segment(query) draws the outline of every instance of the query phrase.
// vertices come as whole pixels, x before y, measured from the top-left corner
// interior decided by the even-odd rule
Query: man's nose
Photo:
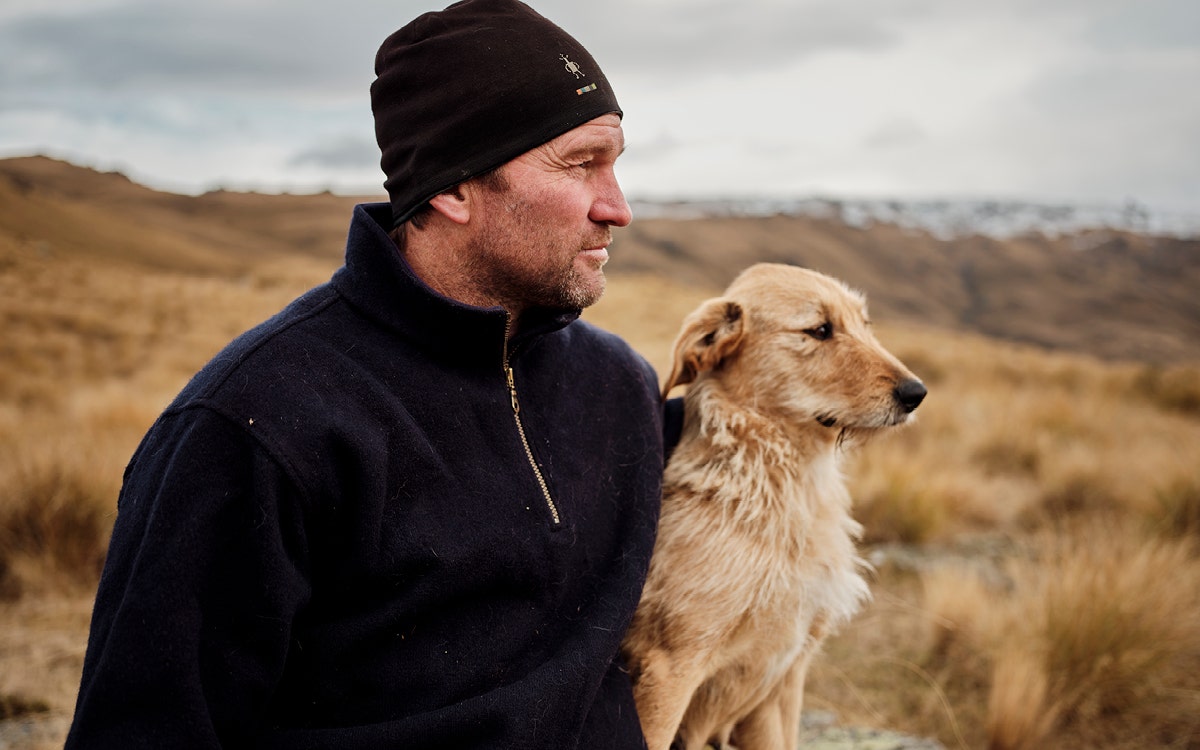
[[[597,194],[593,202],[589,216],[592,221],[612,226],[623,227],[628,225],[632,219],[632,212],[616,179],[615,175],[610,175],[603,187]]]

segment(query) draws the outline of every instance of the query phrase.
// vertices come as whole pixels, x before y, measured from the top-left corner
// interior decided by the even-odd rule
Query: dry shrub
[[[1178,477],[1156,491],[1155,496],[1157,502],[1150,514],[1150,524],[1151,528],[1167,536],[1200,538],[1200,473],[1192,477]]]
[[[942,565],[928,569],[921,576],[924,598],[924,610],[928,621],[929,635],[926,662],[930,669],[943,670],[948,667],[960,673],[970,673],[970,678],[982,683],[987,666],[982,656],[993,626],[992,617],[999,609],[998,604],[1003,595],[984,583],[977,571],[955,566]]]
[[[12,553],[0,545],[0,601],[11,601],[19,598],[23,592],[23,586],[18,574],[13,568]]]
[[[0,694],[0,720],[6,720],[18,718],[32,714],[45,713],[50,710],[50,706],[43,699],[31,698],[18,694]]]
[[[998,658],[992,677],[992,685],[987,704],[987,723],[988,745],[991,750],[1033,750],[1044,746],[1045,739],[1051,732],[1058,717],[1057,707],[1048,701],[1049,686],[1045,669],[1035,655],[1020,652]]]
[[[1102,472],[1091,470],[1081,470],[1055,477],[1046,483],[1039,505],[1026,519],[1032,526],[1041,523],[1055,523],[1073,516],[1113,513],[1120,510],[1123,504],[1115,497],[1108,479]]]
[[[1162,409],[1192,416],[1200,416],[1200,368],[1193,366],[1182,366],[1167,368],[1149,366],[1142,369],[1132,382],[1130,388],[1134,394]]]
[[[914,469],[897,469],[873,480],[867,479],[860,483],[853,515],[864,525],[864,543],[894,542],[920,544],[936,538],[948,523],[948,507],[952,504],[930,480],[928,476],[919,473]]]
[[[95,584],[102,566],[114,516],[116,494],[119,488],[119,474],[93,450],[83,445],[59,442],[22,446],[14,462],[3,475],[0,499],[0,559],[10,571],[32,568],[39,569],[42,575],[60,576],[83,584]]]
[[[1003,570],[942,566],[926,568],[921,574],[926,622],[926,653],[922,663],[937,679],[960,718],[975,717],[976,706],[984,706],[977,731],[968,729],[972,747],[986,745],[994,750],[1029,750],[1035,748],[1139,748],[1149,746],[1194,747],[1200,736],[1200,590],[1200,560],[1191,541],[1139,536],[1127,526],[1092,520],[1058,534],[1041,533],[1027,552],[1011,558]]]
[[[971,456],[972,461],[977,464],[990,476],[1005,474],[1036,477],[1041,466],[1042,454],[1034,442],[1030,440],[1021,440],[1005,436],[995,436],[975,449]]]
[[[1058,390],[1040,388],[1015,389],[1003,383],[983,387],[974,394],[975,398],[987,397],[991,399],[967,435],[968,441],[960,451],[989,479],[1004,477],[1038,478],[1060,442],[1077,440],[1087,432],[1081,421],[1082,411]]]
[[[1022,416],[1025,434],[1062,443],[1069,443],[1097,438],[1096,434],[1090,429],[1095,423],[1096,410],[1099,406],[1091,396],[1080,392],[1052,391],[1029,398],[1031,408]]]
[[[1064,747],[1067,737],[1080,742],[1079,747],[1100,747],[1148,734],[1175,742],[1199,738],[1181,717],[1195,715],[1200,678],[1191,667],[1200,657],[1200,566],[1189,543],[1158,538],[1141,539],[1118,526],[1094,523],[1068,535],[1044,537],[1034,557],[1013,564],[1014,591],[1007,601],[1003,627],[994,632],[992,688],[987,726],[992,747],[999,749],[1041,747],[1047,736],[1058,736],[1055,746]],[[1031,695],[1017,695],[1034,687]]]
[[[909,544],[921,544],[943,539],[954,533],[963,517],[964,501],[963,488],[972,484],[972,479],[961,472],[946,471],[942,457],[944,441],[953,440],[958,428],[951,423],[953,406],[944,400],[923,404],[916,423],[878,436],[866,445],[850,449],[844,469],[854,501],[853,514],[864,527],[864,543],[899,542]]]
[[[1141,503],[1137,495],[1143,487],[1140,481],[1131,481],[1126,459],[1131,455],[1119,447],[1106,444],[1104,437],[1091,436],[1054,444],[1053,459],[1042,463],[1037,479],[1039,489],[1035,501],[1023,510],[1016,520],[1025,529],[1053,528],[1076,519],[1098,516],[1126,515]]]
[[[0,410],[0,598],[12,599],[20,595],[72,584],[93,585],[103,561],[112,524],[123,466],[161,406],[156,398],[133,383],[112,381],[89,388],[74,389],[60,395],[52,413],[25,413]]]

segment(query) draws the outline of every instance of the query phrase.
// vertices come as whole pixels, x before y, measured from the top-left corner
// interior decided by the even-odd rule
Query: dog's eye
[[[815,339],[822,341],[827,340],[833,336],[833,327],[831,323],[826,322],[818,327],[807,329],[803,332]]]

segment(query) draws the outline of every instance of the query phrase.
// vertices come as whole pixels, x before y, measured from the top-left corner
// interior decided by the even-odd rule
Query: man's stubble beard
[[[500,210],[506,211],[505,222],[492,222],[491,231],[484,232],[473,241],[470,256],[473,260],[470,271],[480,283],[485,284],[495,298],[510,310],[536,307],[565,310],[585,308],[597,302],[605,292],[606,280],[602,268],[585,275],[577,266],[578,253],[586,248],[609,243],[612,233],[606,228],[591,239],[581,239],[567,253],[560,244],[561,238],[541,229],[530,217],[529,207],[523,201],[507,201]]]

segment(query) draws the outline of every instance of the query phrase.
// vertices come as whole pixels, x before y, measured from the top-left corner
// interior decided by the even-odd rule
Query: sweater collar
[[[334,274],[332,282],[337,291],[362,313],[391,328],[431,353],[454,360],[502,363],[509,314],[500,306],[485,308],[471,306],[441,295],[423,282],[415,273],[391,240],[385,227],[391,226],[391,210],[388,202],[355,205],[347,239],[345,265]],[[540,337],[563,328],[579,317],[581,310],[531,309],[524,314],[521,328],[507,349],[516,354],[526,349]]]

